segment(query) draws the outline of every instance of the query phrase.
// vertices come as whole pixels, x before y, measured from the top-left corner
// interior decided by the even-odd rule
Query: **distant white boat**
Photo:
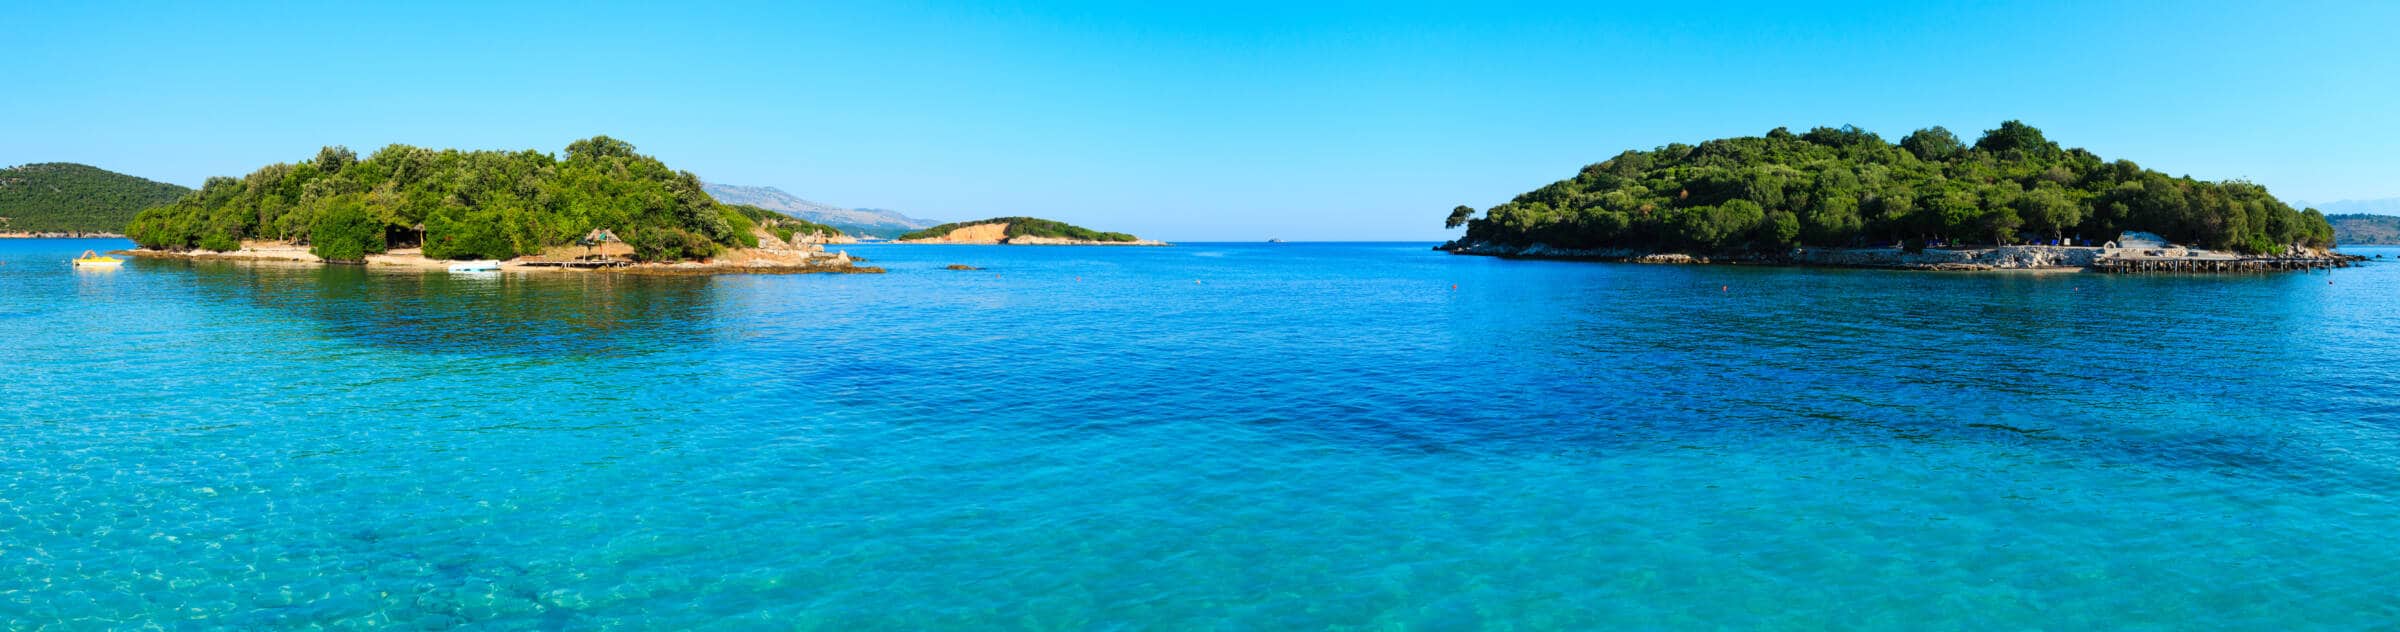
[[[501,264],[497,261],[471,261],[451,264],[448,268],[449,273],[466,273],[495,272],[499,270]]]

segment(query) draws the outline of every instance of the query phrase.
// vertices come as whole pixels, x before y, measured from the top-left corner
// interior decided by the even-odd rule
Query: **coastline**
[[[1970,248],[1928,248],[1914,253],[1898,248],[1796,248],[1784,254],[1743,253],[1707,255],[1622,249],[1567,249],[1538,244],[1518,246],[1461,240],[1444,243],[1434,249],[1454,254],[1510,258],[1662,264],[1720,264],[1970,272],[2045,272],[2049,273],[2179,271],[2205,272],[2260,271],[2345,267],[2366,257],[2326,251],[2296,252],[2284,257],[2258,257],[2179,247],[2135,248],[2023,245]]]
[[[966,241],[935,239],[913,240],[898,240],[881,242],[887,244],[914,245],[999,245],[1022,246],[1173,246],[1168,242],[1147,239],[1125,242],[1079,240],[1026,236],[993,241],[989,240],[970,240]]]
[[[822,249],[736,249],[706,261],[639,262],[609,267],[576,268],[557,265],[572,260],[571,255],[551,254],[527,256],[498,262],[499,271],[533,271],[567,273],[609,273],[643,275],[787,274],[831,273],[836,274],[877,274],[885,272],[882,268],[856,265],[858,261],[843,253],[826,253]],[[114,250],[110,254],[153,259],[304,265],[358,265],[370,268],[445,271],[461,261],[425,258],[417,248],[403,248],[366,256],[360,263],[328,262],[308,251],[307,247],[279,242],[245,242],[239,251],[170,251],[141,248]]]
[[[99,232],[65,231],[9,231],[0,233],[0,239],[121,239],[126,238],[122,233]]]

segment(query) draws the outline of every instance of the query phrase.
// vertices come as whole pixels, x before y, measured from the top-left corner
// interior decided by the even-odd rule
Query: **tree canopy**
[[[172,201],[191,192],[188,188],[72,163],[38,163],[0,169],[0,219],[0,230],[39,232],[113,232],[123,230],[125,223],[143,209]]]
[[[2295,210],[2246,180],[2214,182],[2172,177],[2125,160],[2106,161],[2086,150],[2063,148],[2029,125],[2009,120],[1968,146],[1940,126],[1918,130],[1894,144],[1857,127],[1820,127],[1798,135],[1780,127],[1761,137],[1730,138],[1623,153],[1465,220],[1467,240],[1502,244],[1688,251],[1771,251],[1800,245],[1834,247],[1955,241],[1998,243],[2074,238],[2105,241],[2127,230],[2154,232],[2177,242],[2251,253],[2278,253],[2290,246],[2331,247],[2334,232],[2321,212]],[[1455,226],[1463,216],[1455,209],[1446,222]]]
[[[395,143],[362,160],[345,147],[326,147],[310,160],[266,166],[242,178],[216,177],[181,199],[140,212],[125,233],[144,247],[172,250],[237,248],[243,238],[305,243],[329,259],[350,259],[357,253],[381,252],[389,245],[421,244],[426,257],[449,259],[505,259],[571,243],[595,228],[606,228],[625,240],[642,260],[704,259],[730,247],[756,244],[752,230],[760,221],[709,197],[694,174],[674,170],[623,141],[601,135],[569,144],[564,161],[540,152],[433,150]]]

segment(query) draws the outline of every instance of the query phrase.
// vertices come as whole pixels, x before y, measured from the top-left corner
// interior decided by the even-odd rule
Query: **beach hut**
[[[592,249],[604,243],[613,242],[622,243],[622,240],[617,237],[608,229],[596,228],[577,241],[588,250],[584,259],[593,259]],[[599,260],[607,260],[605,252],[599,255]]]

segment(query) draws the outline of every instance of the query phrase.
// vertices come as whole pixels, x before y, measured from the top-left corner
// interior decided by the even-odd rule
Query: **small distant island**
[[[305,261],[434,267],[461,260],[503,261],[506,267],[681,272],[881,272],[855,265],[846,254],[825,252],[823,244],[842,238],[841,230],[753,206],[723,204],[711,197],[693,173],[674,170],[619,139],[598,136],[569,144],[564,160],[542,152],[435,150],[394,144],[362,160],[345,147],[325,147],[311,160],[266,166],[242,178],[212,177],[199,190],[137,214],[124,233],[142,247],[127,254],[157,257]]]
[[[2318,210],[2294,210],[2256,183],[2175,178],[2126,160],[2106,161],[2086,150],[2063,148],[2034,127],[2008,120],[1969,146],[1940,126],[1915,131],[1894,144],[1856,127],[1820,127],[1798,135],[1780,127],[1760,137],[1729,138],[1623,153],[1481,213],[1466,205],[1452,209],[1445,226],[1467,228],[1464,236],[1439,248],[1458,254],[1661,262],[1753,262],[1934,269],[2091,268],[2125,270],[2251,270],[2339,265],[2355,258],[2333,254],[2334,228]]]
[[[1121,245],[1164,246],[1165,242],[1144,239],[1125,233],[1097,231],[1058,221],[1027,217],[1000,217],[975,221],[948,223],[899,235],[892,243],[915,244],[994,244],[1017,245]]]
[[[128,220],[143,209],[167,203],[189,194],[192,189],[75,163],[35,163],[0,169],[0,237],[75,237],[120,236]]]

